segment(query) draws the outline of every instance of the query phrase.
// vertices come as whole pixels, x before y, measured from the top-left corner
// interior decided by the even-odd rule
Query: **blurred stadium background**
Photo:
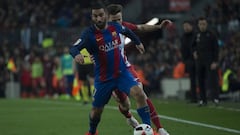
[[[91,24],[89,8],[93,0],[42,0],[38,1],[34,0],[0,0],[0,92],[0,113],[0,131],[5,135],[20,135],[33,133],[37,135],[52,134],[83,134],[87,129],[87,119],[89,106],[82,106],[71,99],[68,101],[55,101],[51,100],[58,91],[53,85],[52,78],[54,78],[54,68],[58,63],[59,58],[63,55],[63,48],[71,45],[77,39],[80,34],[82,29]],[[222,102],[220,107],[211,106],[201,109],[191,104],[186,104],[185,100],[188,99],[189,83],[188,75],[184,72],[181,77],[177,78],[173,76],[174,69],[181,61],[180,44],[179,39],[183,32],[181,25],[185,19],[195,22],[198,17],[203,16],[207,17],[211,29],[217,34],[220,48],[219,57],[220,68],[219,69],[219,77],[222,78],[223,73],[229,68],[233,68],[237,69],[236,76],[240,83],[240,0],[103,0],[105,4],[115,3],[122,4],[124,8],[123,13],[124,20],[138,24],[147,22],[156,16],[159,20],[169,19],[175,22],[171,26],[158,31],[139,35],[141,38],[146,48],[146,54],[140,55],[132,48],[127,49],[128,53],[129,61],[133,63],[144,81],[146,92],[154,101],[160,114],[163,114],[163,121],[166,128],[170,133],[186,135],[195,134],[212,134],[225,135],[240,134],[239,123],[239,102],[240,98],[239,90],[235,92],[228,91],[224,93],[220,90]],[[108,120],[115,119],[121,119],[121,116],[116,116],[109,112],[117,110],[106,111],[103,119],[104,123],[100,125],[101,132],[106,134],[117,133],[131,134],[132,130],[123,124],[123,128],[109,130],[103,127],[116,126],[120,125],[118,120],[113,122]],[[43,73],[40,77],[42,82],[50,81],[50,87],[45,86],[43,92],[39,87],[43,84],[36,85],[32,85],[32,65],[37,58],[39,62],[43,64]],[[43,120],[51,121],[50,116],[54,121],[47,123]],[[79,123],[78,117],[84,121]],[[50,62],[52,68],[47,68]],[[71,116],[67,120],[64,116]],[[194,122],[183,121],[185,119]],[[18,99],[16,100],[5,100],[7,99]],[[72,121],[74,126],[70,127]],[[38,127],[45,125],[42,129]],[[219,87],[222,83],[220,79]],[[35,122],[40,120],[40,124]],[[38,94],[33,92],[37,90]],[[80,132],[77,131],[80,126]],[[81,107],[75,108],[76,105]],[[178,109],[179,113],[174,109]],[[38,115],[39,111],[42,115]],[[60,115],[56,115],[59,111]],[[26,127],[30,127],[27,131]],[[46,129],[46,133],[42,131]],[[200,123],[193,123],[197,121]]]
[[[240,27],[239,20],[239,0],[210,0],[212,1],[203,0],[199,1],[195,0],[123,0],[119,1],[115,0],[104,0],[105,4],[117,3],[124,5],[124,20],[138,24],[145,23],[155,17],[161,20],[170,18],[174,23],[171,27],[165,28],[160,31],[139,35],[146,46],[146,54],[140,55],[131,48],[127,50],[129,59],[136,67],[139,72],[143,74],[144,83],[148,94],[155,93],[160,96],[165,97],[175,97],[179,94],[179,98],[186,98],[185,94],[189,87],[189,79],[184,72],[180,78],[174,78],[173,73],[174,68],[181,62],[181,54],[179,48],[180,44],[179,39],[183,31],[181,27],[182,22],[187,19],[196,22],[196,19],[201,16],[206,16],[209,22],[211,28],[218,36],[220,51],[219,60],[220,66],[219,73],[220,79],[226,69],[233,66],[237,69],[236,76],[240,81],[240,47],[239,43],[240,35],[239,31]],[[31,87],[30,80],[27,76],[28,71],[33,61],[34,57],[39,57],[43,65],[47,63],[43,59],[43,55],[48,55],[50,63],[56,66],[56,58],[62,56],[64,46],[68,46],[75,42],[80,34],[82,29],[91,23],[89,14],[89,7],[93,1],[69,0],[53,0],[49,1],[45,0],[40,1],[26,0],[0,0],[0,42],[1,46],[0,50],[1,64],[1,83],[6,84],[6,88],[2,91],[6,89],[5,96],[9,97],[24,96],[20,87],[24,82]],[[54,68],[44,69],[43,76],[48,73],[52,74],[52,71],[48,71]],[[14,82],[10,86],[9,82]],[[11,91],[14,86],[15,91]],[[10,66],[12,62],[14,66]]]

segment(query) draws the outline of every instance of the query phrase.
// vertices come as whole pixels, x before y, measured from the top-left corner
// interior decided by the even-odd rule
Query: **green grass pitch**
[[[84,135],[88,128],[88,115],[92,105],[82,105],[82,103],[71,100],[69,101],[58,100],[42,99],[0,99],[0,135]],[[240,135],[240,103],[222,102],[220,106],[216,107],[211,103],[206,107],[198,107],[193,104],[188,104],[184,101],[178,100],[170,100],[152,99],[153,102],[161,118],[161,122],[165,129],[169,131],[171,135]],[[125,118],[118,112],[116,103],[112,99],[105,109],[101,121],[98,127],[99,135],[133,135],[133,129],[126,124]],[[132,101],[133,113],[139,121],[139,118],[134,109],[135,105],[135,101]]]

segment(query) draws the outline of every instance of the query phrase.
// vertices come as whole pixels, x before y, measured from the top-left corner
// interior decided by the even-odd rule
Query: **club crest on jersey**
[[[116,31],[113,31],[112,34],[113,37],[116,37],[117,35]]]

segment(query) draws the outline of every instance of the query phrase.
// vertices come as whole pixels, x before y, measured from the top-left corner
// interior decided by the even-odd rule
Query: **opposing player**
[[[169,20],[163,20],[161,24],[159,25],[147,25],[143,24],[137,25],[127,22],[124,22],[122,18],[122,6],[118,4],[112,4],[108,6],[107,5],[108,17],[108,21],[117,22],[130,29],[134,31],[143,32],[147,32],[156,30],[160,29],[165,25],[169,23],[173,23]],[[130,105],[130,101],[126,94],[118,90],[116,90],[113,92],[113,96],[119,104],[119,108],[120,112],[127,118],[128,125],[129,124],[134,127],[138,125],[138,123],[137,121],[132,115],[129,111]],[[151,119],[155,126],[156,126],[157,130],[160,135],[169,135],[169,134],[162,126],[159,118],[155,108],[154,107],[150,99],[145,94],[145,98],[147,102],[150,109]],[[124,50],[124,46],[121,50],[121,53],[124,58],[126,64],[128,69],[132,74],[138,82],[140,87],[143,88],[141,83],[134,68],[133,67],[127,59],[127,55],[126,57]]]
[[[143,46],[138,37],[130,30],[115,22],[107,23],[107,16],[104,8],[101,4],[97,4],[92,7],[91,14],[92,20],[94,24],[89,27],[83,31],[81,36],[70,49],[70,53],[77,63],[84,64],[84,56],[78,52],[85,48],[94,57],[95,63],[94,69],[95,73],[95,83],[94,81],[95,90],[93,98],[92,108],[89,117],[90,121],[89,123],[90,127],[89,131],[86,135],[97,135],[96,130],[101,118],[101,115],[103,111],[105,104],[107,104],[111,96],[113,90],[117,89],[127,94],[129,94],[135,98],[137,105],[137,111],[142,120],[143,123],[150,125],[150,115],[149,108],[145,99],[144,98],[144,93],[127,69],[123,58],[120,51],[120,46],[124,45],[121,41],[121,34],[128,36],[135,43],[138,50],[142,53],[145,51]]]

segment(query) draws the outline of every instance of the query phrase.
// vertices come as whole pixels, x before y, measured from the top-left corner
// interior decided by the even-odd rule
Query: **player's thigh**
[[[123,103],[129,100],[127,94],[119,90],[114,90],[112,94],[112,96],[117,102],[122,103]]]
[[[112,92],[116,87],[116,85],[114,81],[110,81],[106,82],[95,82],[94,87],[95,85],[95,90],[93,94],[93,100],[94,98],[92,105],[95,107],[100,108],[98,107],[102,107],[106,104],[107,104],[111,96]]]
[[[130,90],[133,86],[137,86],[138,84],[137,80],[136,82],[134,78],[129,71],[125,71],[127,72],[122,72],[117,81],[117,85],[118,89],[119,90],[127,94],[128,95],[130,94]]]

